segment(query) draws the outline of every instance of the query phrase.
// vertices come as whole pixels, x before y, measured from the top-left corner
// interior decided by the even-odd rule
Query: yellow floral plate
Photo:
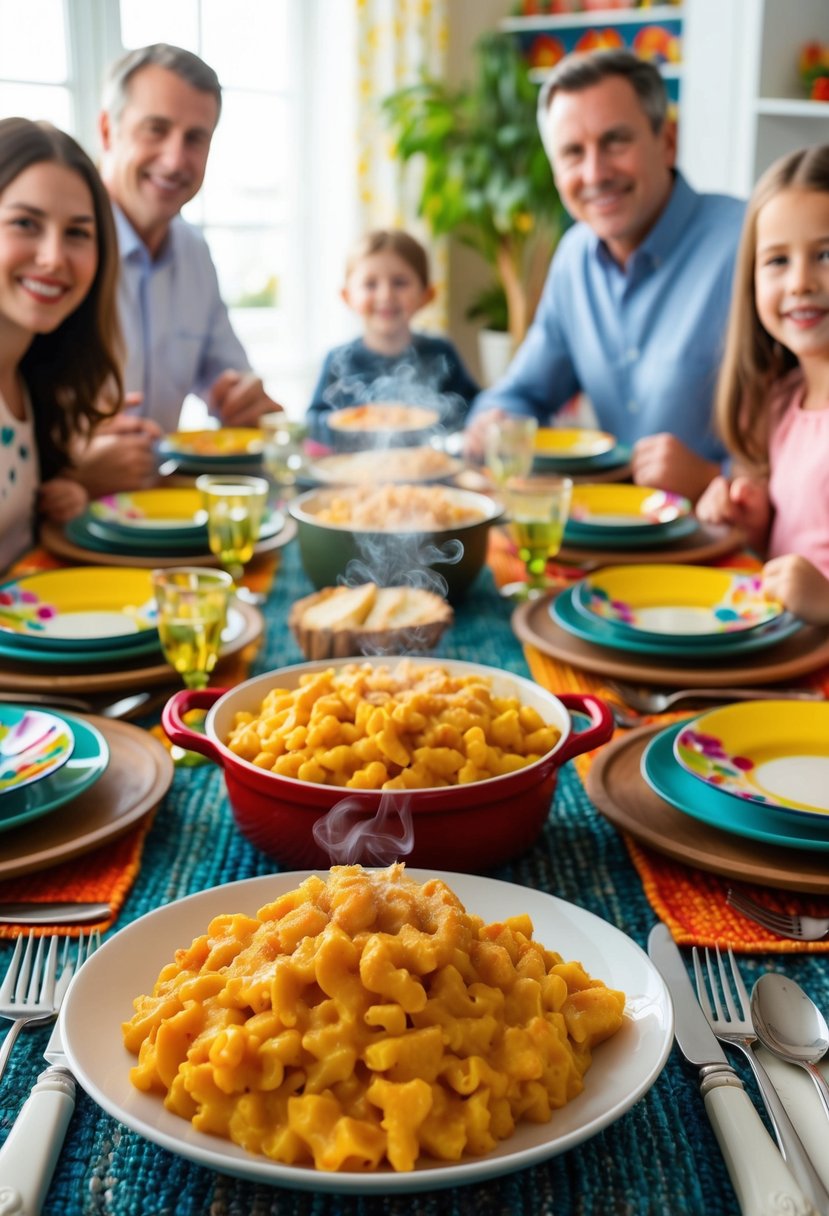
[[[768,624],[783,615],[782,604],[764,598],[759,575],[688,565],[633,565],[607,567],[586,579],[577,587],[576,606],[588,615],[610,624],[618,635],[652,639],[715,637],[744,632]]]
[[[664,490],[628,484],[594,484],[588,483],[574,486],[572,497],[569,522],[584,528],[618,529],[659,527],[689,515],[693,506],[688,499]]]
[[[616,446],[616,438],[612,434],[598,430],[578,428],[541,428],[536,432],[535,451],[536,457],[543,458],[564,459],[573,461],[588,460],[609,452]]]
[[[148,490],[111,494],[90,503],[88,513],[90,518],[106,525],[110,532],[133,536],[138,532],[156,533],[160,531],[166,536],[181,534],[199,536],[204,530],[201,494],[194,488],[161,488]]]
[[[138,643],[147,640],[147,631],[156,629],[156,612],[150,571],[136,568],[120,568],[116,574],[106,567],[75,567],[30,575],[0,585],[0,636],[9,646],[17,639],[30,645],[34,641],[46,648],[89,650],[91,646],[128,644],[131,637]]]
[[[697,717],[676,736],[673,749],[676,760],[684,769],[706,785],[736,797],[772,807],[822,817],[829,827],[829,702],[782,701],[751,701],[725,706]]]
[[[227,428],[174,432],[164,437],[158,449],[162,455],[177,460],[182,466],[207,470],[214,467],[223,468],[261,461],[264,448],[264,432],[258,428]]]

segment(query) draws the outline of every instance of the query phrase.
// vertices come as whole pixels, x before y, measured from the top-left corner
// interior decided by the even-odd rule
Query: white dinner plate
[[[412,869],[409,874],[420,882],[436,877],[450,885],[468,910],[491,922],[524,912],[532,917],[537,941],[568,959],[580,960],[590,974],[627,994],[626,1019],[618,1034],[596,1048],[583,1092],[542,1124],[520,1124],[514,1135],[483,1157],[469,1158],[453,1166],[429,1161],[410,1172],[326,1172],[278,1163],[246,1151],[232,1142],[195,1131],[191,1123],[165,1110],[161,1097],[134,1089],[128,1076],[137,1059],[123,1045],[121,1024],[132,1016],[134,997],[150,992],[163,965],[171,961],[177,948],[188,947],[217,914],[238,911],[254,915],[259,907],[299,885],[308,872],[268,875],[202,891],[149,913],[114,935],[89,959],[70,987],[61,1012],[65,1047],[71,1068],[83,1088],[105,1111],[149,1140],[198,1164],[250,1181],[322,1192],[403,1193],[469,1184],[531,1166],[578,1145],[618,1119],[650,1088],[665,1064],[673,1039],[672,1007],[664,983],[643,950],[618,929],[585,910],[550,895],[502,881],[477,876]]]

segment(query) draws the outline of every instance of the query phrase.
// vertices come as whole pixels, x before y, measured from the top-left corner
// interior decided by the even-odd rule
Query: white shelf
[[[758,115],[767,116],[829,120],[829,102],[814,101],[806,99],[760,97],[755,103],[755,111]]]
[[[682,19],[682,6],[669,4],[631,9],[609,9],[597,11],[582,11],[564,14],[543,14],[505,18],[498,23],[501,30],[514,32],[527,32],[549,30],[563,30],[576,28],[628,24],[658,24],[669,20],[676,21]]]

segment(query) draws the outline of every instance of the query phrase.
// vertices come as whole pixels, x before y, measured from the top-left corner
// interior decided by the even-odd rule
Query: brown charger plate
[[[744,547],[747,539],[743,531],[735,527],[724,525],[713,525],[700,523],[695,531],[668,544],[664,547],[647,547],[640,549],[602,549],[594,547],[563,545],[556,560],[595,566],[630,564],[689,563],[710,561]]]
[[[156,806],[168,790],[173,779],[174,767],[170,755],[163,745],[146,732],[133,725],[96,716],[76,715],[95,726],[105,738],[110,750],[110,761],[101,778],[76,798],[33,822],[0,834],[0,880],[43,869],[85,853],[120,835]]]
[[[148,663],[136,662],[110,669],[101,664],[84,668],[82,660],[75,664],[35,664],[18,663],[3,659],[0,663],[0,690],[19,692],[78,692],[82,694],[99,692],[143,690],[153,685],[167,683],[176,678],[175,672],[166,661]],[[264,618],[256,607],[236,597],[232,603],[243,619],[242,632],[222,648],[214,676],[221,674],[222,661],[238,653],[261,636],[264,630]]]
[[[75,544],[66,537],[60,525],[47,521],[40,528],[39,539],[44,549],[56,557],[87,565],[144,568],[166,568],[176,566],[197,566],[216,567],[220,564],[213,554],[209,553],[192,556],[160,556],[156,557],[99,552]],[[295,537],[297,529],[296,521],[287,517],[285,524],[280,532],[257,543],[254,550],[254,561],[259,557],[274,552],[287,544]]]
[[[826,853],[789,848],[734,835],[708,825],[679,811],[653,791],[641,774],[640,765],[645,747],[665,724],[655,724],[634,730],[602,748],[592,762],[586,782],[586,791],[592,803],[618,829],[628,833],[642,844],[685,864],[732,879],[790,890],[814,893],[829,893],[829,870]]]
[[[686,662],[606,648],[575,637],[555,622],[549,612],[549,605],[557,592],[518,605],[512,616],[512,629],[521,642],[535,646],[541,652],[581,669],[602,676],[648,684],[673,687],[752,687],[795,679],[829,664],[829,627],[805,626],[767,650],[753,651],[742,659],[715,664],[708,658],[689,658]]]

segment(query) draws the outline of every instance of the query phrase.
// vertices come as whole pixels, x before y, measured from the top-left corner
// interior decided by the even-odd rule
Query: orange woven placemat
[[[726,902],[727,892],[733,881],[690,867],[643,847],[626,833],[622,833],[629,855],[643,883],[645,894],[657,915],[668,925],[677,944],[702,946],[727,945],[740,952],[829,953],[829,941],[809,943],[780,938],[766,932],[734,911]],[[552,692],[589,692],[611,702],[618,699],[599,676],[583,672],[528,645],[523,648],[533,679]],[[821,916],[829,915],[829,900],[825,897],[809,896],[740,884],[740,889],[760,903],[776,911]],[[490,545],[490,563],[498,586],[520,577],[522,566],[503,534],[494,533]],[[584,781],[595,753],[581,754],[573,762]],[[809,681],[829,695],[829,669],[815,674]],[[565,582],[571,581],[575,572],[551,566],[550,573]],[[758,561],[749,555],[741,555],[739,565],[757,569]],[[674,715],[643,717],[641,722],[673,721]],[[727,564],[738,565],[732,556]]]
[[[111,926],[118,914],[140,867],[143,845],[153,817],[150,813],[140,823],[113,842],[81,856],[41,871],[0,882],[0,902],[18,902],[82,901],[109,903],[111,916],[98,925],[83,926],[85,931],[95,928],[105,929]],[[244,582],[252,591],[266,594],[271,587],[279,562],[279,553],[262,556],[246,570]],[[247,677],[258,643],[252,643],[222,668],[222,682],[233,686]],[[16,577],[66,565],[38,548],[26,555],[10,572]],[[81,931],[79,926],[47,926],[32,927],[35,934],[58,933],[76,937]],[[20,931],[18,924],[0,925],[0,938],[16,937]]]
[[[36,873],[0,882],[0,902],[32,902],[69,901],[107,903],[110,908],[110,916],[98,923],[83,926],[85,933],[96,928],[104,931],[114,922],[138,873],[145,839],[154,815],[150,812],[138,825],[113,842],[103,845],[91,852]],[[56,934],[76,937],[81,931],[81,926],[31,926],[34,935]],[[14,938],[21,932],[18,924],[0,924],[0,938]]]

